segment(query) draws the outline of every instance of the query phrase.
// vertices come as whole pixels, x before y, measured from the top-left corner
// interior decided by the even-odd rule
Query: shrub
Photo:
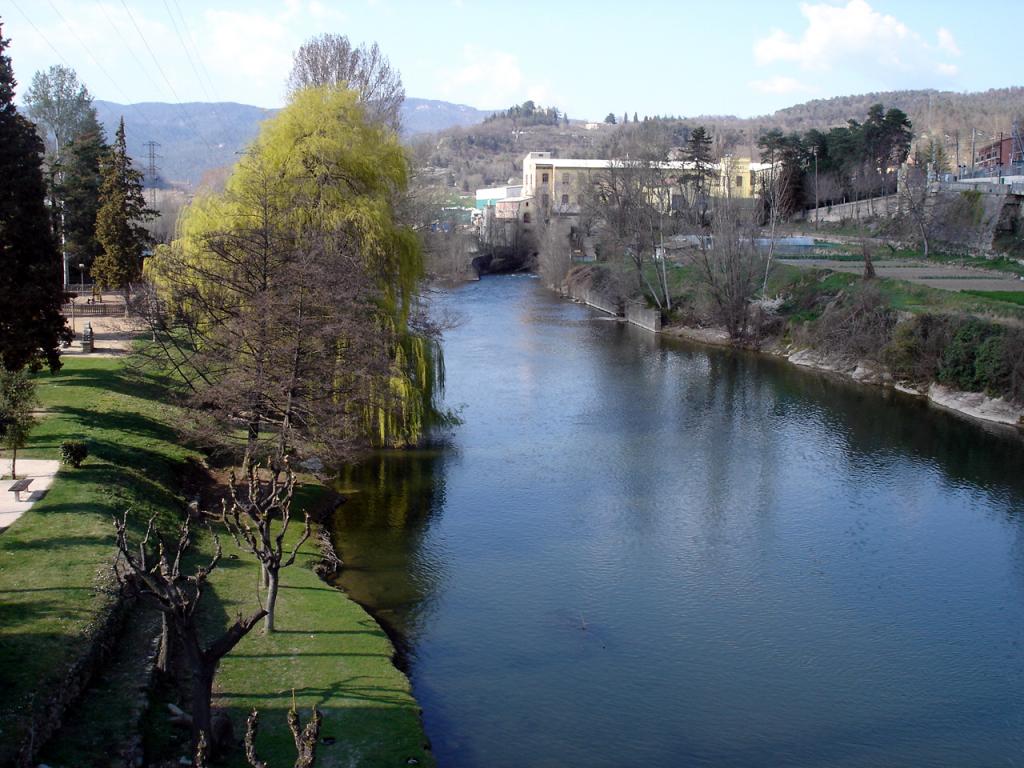
[[[929,383],[937,379],[942,356],[959,321],[955,318],[941,315],[922,314],[900,323],[895,328],[890,342],[883,352],[883,358],[897,378],[922,383]]]
[[[985,339],[978,348],[975,360],[975,377],[978,384],[989,395],[1000,397],[1008,392],[1010,381],[1010,367],[1007,359],[1005,335],[997,334]]]
[[[953,334],[942,355],[938,372],[937,379],[940,383],[952,385],[964,391],[983,391],[984,384],[978,375],[976,360],[979,350],[985,341],[999,332],[998,328],[991,324],[973,318],[962,321]]]
[[[61,463],[78,468],[88,455],[88,447],[84,442],[78,441],[63,441],[60,445]]]
[[[1008,329],[1004,336],[1004,358],[1008,372],[1005,394],[1011,399],[1019,403],[1024,403],[1024,329]]]
[[[838,296],[808,328],[808,340],[813,348],[828,353],[835,353],[866,359],[879,359],[882,351],[889,342],[896,322],[896,312],[888,305],[875,285],[868,283],[855,288],[848,294]]]

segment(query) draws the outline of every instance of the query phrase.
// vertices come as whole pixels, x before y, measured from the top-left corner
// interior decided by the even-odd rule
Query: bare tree
[[[247,456],[243,466],[244,478],[244,493],[240,493],[236,476],[232,473],[230,486],[231,504],[225,511],[224,519],[236,542],[250,551],[261,564],[264,585],[267,589],[266,617],[265,628],[267,632],[274,632],[276,602],[278,597],[280,569],[293,564],[300,548],[311,535],[310,515],[305,515],[304,528],[299,538],[286,555],[284,543],[291,519],[291,507],[295,486],[295,476],[285,460],[283,471],[271,471],[269,480],[261,479],[258,466]]]
[[[243,211],[225,216],[224,227],[193,238],[191,249],[178,242],[161,249],[149,272],[162,290],[148,293],[136,305],[149,326],[154,343],[142,352],[159,365],[171,368],[188,389],[199,419],[194,437],[216,448],[229,447],[235,431],[225,426],[240,422],[246,427],[245,452],[255,461],[264,449],[264,432],[274,433],[276,459],[281,460],[290,448],[304,447],[340,458],[349,455],[359,440],[359,406],[373,396],[373,384],[390,370],[388,329],[374,325],[378,310],[375,282],[354,239],[342,231],[296,231],[290,224],[288,206],[298,205],[296,196],[283,193],[278,178],[256,157],[247,161],[260,182],[229,192],[223,202],[205,202],[212,210]]]
[[[761,204],[765,215],[768,234],[768,248],[765,261],[765,268],[762,286],[762,297],[766,297],[767,285],[778,237],[778,226],[787,210],[793,170],[788,162],[779,161],[773,163],[759,175],[760,184]]]
[[[293,768],[312,768],[315,762],[316,748],[322,717],[315,705],[310,719],[303,728],[294,703],[288,713],[287,720],[295,744],[297,755]],[[247,719],[247,726],[244,742],[246,758],[252,768],[270,768],[268,764],[258,758],[255,748],[255,742],[258,730],[258,712],[254,709]]]
[[[572,264],[572,244],[570,238],[571,228],[567,221],[554,217],[547,222],[539,225],[540,231],[538,238],[539,249],[538,256],[538,267],[541,277],[545,283],[556,288],[562,285]]]
[[[745,220],[734,200],[720,198],[712,211],[712,236],[699,239],[699,246],[692,259],[700,280],[708,294],[719,322],[723,324],[732,338],[741,338],[746,334],[750,315],[750,301],[756,294],[765,259],[756,244],[757,231],[753,221]]]
[[[151,600],[168,619],[171,635],[163,639],[166,644],[172,636],[179,641],[192,676],[191,707],[191,724],[194,748],[198,750],[204,741],[214,753],[221,745],[216,743],[212,725],[211,703],[213,680],[220,661],[267,613],[261,608],[246,617],[239,616],[228,629],[209,643],[204,643],[200,630],[198,612],[210,575],[216,568],[222,555],[219,538],[213,533],[214,553],[206,565],[199,565],[190,576],[182,572],[182,561],[192,542],[189,518],[181,524],[177,540],[172,549],[165,546],[163,539],[154,529],[154,519],[150,519],[143,537],[136,548],[128,542],[128,515],[127,511],[122,519],[114,518],[117,537],[118,558],[115,563],[115,572],[122,586],[141,597]],[[155,537],[155,552],[150,539]]]
[[[659,309],[671,310],[671,296],[663,263],[654,269],[656,285],[652,283],[647,266],[654,263],[666,221],[668,188],[664,170],[660,163],[647,161],[615,160],[605,171],[594,175],[594,190],[587,198],[587,205],[592,209],[584,215],[599,222],[603,246],[625,257],[634,267],[638,280]]]
[[[293,66],[287,81],[289,97],[303,88],[325,86],[344,86],[357,91],[361,102],[372,119],[389,126],[397,132],[401,127],[400,108],[406,97],[400,74],[392,65],[376,44],[353,47],[346,35],[325,33],[307,40],[293,56]]]
[[[930,193],[931,185],[928,179],[927,170],[921,166],[904,164],[900,172],[900,177],[898,185],[898,200],[901,211],[919,236],[924,258],[929,256],[929,227],[931,214],[930,205]]]

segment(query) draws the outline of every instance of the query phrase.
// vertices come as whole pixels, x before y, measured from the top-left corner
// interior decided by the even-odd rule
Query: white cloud
[[[961,52],[951,32],[945,28],[939,28],[937,33],[938,41],[938,47],[942,50],[947,52],[955,56],[960,56]]]
[[[437,73],[436,81],[443,98],[485,108],[497,108],[530,99],[545,105],[550,104],[552,97],[549,84],[545,81],[531,81],[524,73],[518,56],[503,51],[484,49],[475,45],[465,45],[462,51],[462,62],[454,68],[443,69]]]
[[[748,85],[755,90],[769,94],[783,94],[806,93],[813,91],[812,87],[794,78],[785,76],[774,76],[769,78],[749,81]]]
[[[946,58],[960,53],[952,34],[945,27],[938,30],[936,42],[931,43],[894,16],[875,11],[865,0],[849,0],[844,5],[803,3],[800,10],[807,23],[801,35],[795,37],[781,30],[775,30],[754,44],[755,61],[760,65],[790,62],[806,71],[825,72],[838,67],[857,67],[871,72],[903,75],[929,72],[949,75],[949,67],[939,68]]]

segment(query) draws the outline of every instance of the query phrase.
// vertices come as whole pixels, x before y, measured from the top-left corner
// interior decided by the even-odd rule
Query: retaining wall
[[[657,333],[661,332],[662,324],[662,320],[660,311],[646,307],[644,305],[636,303],[631,303],[626,306],[625,313],[625,318],[628,322],[650,331]]]

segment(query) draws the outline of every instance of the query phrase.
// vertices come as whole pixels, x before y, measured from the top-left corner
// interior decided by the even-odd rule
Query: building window
[[[524,212],[523,217],[523,224],[530,223],[530,213],[528,212]]]
[[[545,193],[542,197],[542,204],[545,209],[549,207],[550,203],[550,197],[549,195]]]
[[[542,183],[548,183],[549,179],[549,174],[547,173],[543,173],[542,176]]]
[[[737,175],[736,178],[736,186],[742,188],[743,184],[743,176],[741,175]]]
[[[564,193],[561,197],[561,202],[564,206],[569,204],[569,195]]]

